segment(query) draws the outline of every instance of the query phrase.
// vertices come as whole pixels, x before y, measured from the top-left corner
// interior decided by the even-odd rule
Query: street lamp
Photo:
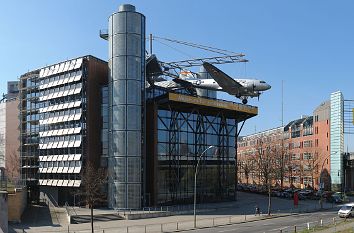
[[[324,160],[322,164],[320,175],[320,189],[324,189],[322,188],[322,184],[323,186],[325,185],[323,184],[322,183],[322,177],[323,173],[322,175],[324,163],[327,161],[330,156],[335,154],[339,152],[337,151],[333,153],[330,153]]]
[[[207,150],[211,149],[212,148],[216,146],[210,146],[202,152],[199,156],[197,162],[195,170],[194,181],[194,228],[196,228],[196,190],[197,178],[198,168],[200,160]]]

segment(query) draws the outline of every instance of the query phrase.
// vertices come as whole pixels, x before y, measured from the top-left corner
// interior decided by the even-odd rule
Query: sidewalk
[[[268,198],[262,195],[240,192],[238,201],[233,202],[215,203],[198,206],[197,219],[197,227],[201,228],[222,225],[240,223],[245,221],[256,221],[264,218],[267,216],[254,216],[255,206],[259,205],[261,212],[265,213],[267,208]],[[176,215],[165,217],[151,218],[147,219],[127,220],[95,221],[94,226],[97,232],[103,232],[107,233],[112,232],[127,232],[131,233],[138,232],[154,232],[169,231],[169,232],[182,230],[193,229],[194,225],[192,208],[189,212],[182,215]],[[318,201],[314,201],[310,200],[302,201],[297,209],[293,209],[293,204],[292,200],[276,198],[272,196],[272,212],[274,217],[287,216],[294,213],[311,211],[319,209]],[[64,224],[59,227],[45,226],[25,226],[25,232],[68,232],[68,226],[70,232],[87,232],[90,228],[90,223],[82,223],[80,224]],[[17,232],[22,232],[21,226],[14,226]],[[324,208],[329,208],[333,205],[324,202]],[[83,213],[88,212],[88,209],[81,209],[77,211]],[[94,210],[95,215],[103,212]]]
[[[343,231],[349,229],[351,229],[354,233],[354,220],[351,220],[350,223],[343,224],[337,225],[339,226],[334,226],[330,228],[323,230],[317,232],[321,233],[330,233]]]

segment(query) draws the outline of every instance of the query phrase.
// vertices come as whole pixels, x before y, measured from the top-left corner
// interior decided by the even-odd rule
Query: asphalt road
[[[337,214],[337,210],[331,210],[329,211],[324,211],[312,213],[307,213],[303,214],[277,218],[259,221],[225,226],[212,228],[208,228],[191,231],[192,232],[209,232],[214,233],[235,232],[240,233],[261,232],[282,232],[294,232],[294,226],[296,225],[298,231],[307,228],[307,223],[310,223],[310,227],[312,227],[316,224],[319,225],[321,218],[324,224],[333,223],[333,217],[336,217],[336,220],[339,221]]]

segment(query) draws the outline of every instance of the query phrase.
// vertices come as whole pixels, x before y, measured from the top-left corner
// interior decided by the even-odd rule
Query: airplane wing
[[[241,89],[244,89],[242,85],[238,82],[213,65],[209,63],[205,62],[204,61],[203,66],[206,70],[212,77],[220,86],[223,90],[231,95],[234,95],[241,92]]]

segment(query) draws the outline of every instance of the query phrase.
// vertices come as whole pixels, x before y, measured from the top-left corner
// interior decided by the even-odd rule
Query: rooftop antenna
[[[150,32],[149,36],[149,40],[150,42],[149,47],[150,51],[150,55],[152,55],[152,50],[153,52],[152,47],[153,36]]]
[[[282,144],[281,149],[281,167],[282,165],[281,172],[281,188],[283,188],[283,182],[284,176],[285,170],[284,172],[285,167],[285,163],[284,162],[285,158],[284,153],[284,112],[283,95],[283,81],[282,79],[281,86],[281,126],[282,124],[281,141]],[[290,179],[292,179],[291,177]]]
[[[284,126],[283,117],[284,113],[283,115],[284,110],[283,95],[283,81],[282,79],[281,88],[281,121],[282,127]]]

